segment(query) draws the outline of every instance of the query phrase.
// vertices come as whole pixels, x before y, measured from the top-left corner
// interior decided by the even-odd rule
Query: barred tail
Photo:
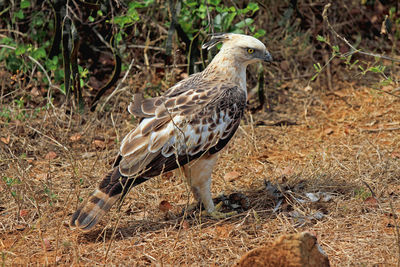
[[[70,225],[74,227],[78,227],[80,230],[87,231],[91,230],[98,222],[110,209],[117,201],[122,199],[124,195],[128,192],[131,187],[139,184],[147,180],[143,178],[139,177],[135,179],[129,179],[121,174],[118,166],[107,175],[100,184],[98,189],[94,191],[87,201],[82,204],[74,213],[71,220]]]

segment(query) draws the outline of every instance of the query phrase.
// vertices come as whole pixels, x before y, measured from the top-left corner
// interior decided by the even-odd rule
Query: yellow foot
[[[217,220],[224,219],[237,214],[237,212],[235,211],[233,211],[225,213],[220,211],[222,207],[223,203],[224,202],[220,202],[215,206],[214,211],[210,212],[204,211],[200,214],[202,214],[202,216],[207,216]]]

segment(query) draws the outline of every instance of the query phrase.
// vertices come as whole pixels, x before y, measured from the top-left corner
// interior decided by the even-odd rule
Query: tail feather
[[[95,191],[83,205],[79,207],[73,215],[71,221],[71,226],[75,226],[84,231],[87,231],[93,228],[98,222],[110,209],[120,198],[120,193],[119,195],[115,195],[111,197],[97,189]]]
[[[77,227],[81,230],[86,231],[91,230],[98,222],[110,209],[121,197],[123,193],[122,186],[118,186],[119,184],[126,183],[127,177],[123,176],[119,171],[119,167],[115,167],[111,172],[106,175],[102,181],[99,186],[81,206],[76,210],[71,219],[70,225],[76,227]]]
[[[72,216],[70,225],[74,227],[78,227],[80,230],[87,231],[91,230],[99,221],[111,208],[117,201],[121,200],[131,187],[139,184],[147,180],[147,179],[140,177],[134,179],[130,179],[120,173],[118,165],[102,180],[97,190],[96,189],[92,194],[87,201],[82,204],[75,212]]]

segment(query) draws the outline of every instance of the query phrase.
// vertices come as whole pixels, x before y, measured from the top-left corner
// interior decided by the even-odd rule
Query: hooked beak
[[[270,53],[268,52],[266,52],[266,53],[263,60],[265,61],[263,62],[269,62],[273,61],[273,59]]]

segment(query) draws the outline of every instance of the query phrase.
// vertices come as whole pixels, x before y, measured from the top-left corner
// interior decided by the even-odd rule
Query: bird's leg
[[[201,214],[204,215],[209,216],[215,219],[220,219],[228,217],[237,213],[235,212],[224,213],[220,211],[222,206],[222,202],[215,206],[213,202],[210,189],[211,185],[211,176],[212,170],[218,158],[217,153],[212,155],[205,155],[184,167],[185,174],[189,185],[190,186],[196,200],[200,202],[204,205],[205,211]]]

